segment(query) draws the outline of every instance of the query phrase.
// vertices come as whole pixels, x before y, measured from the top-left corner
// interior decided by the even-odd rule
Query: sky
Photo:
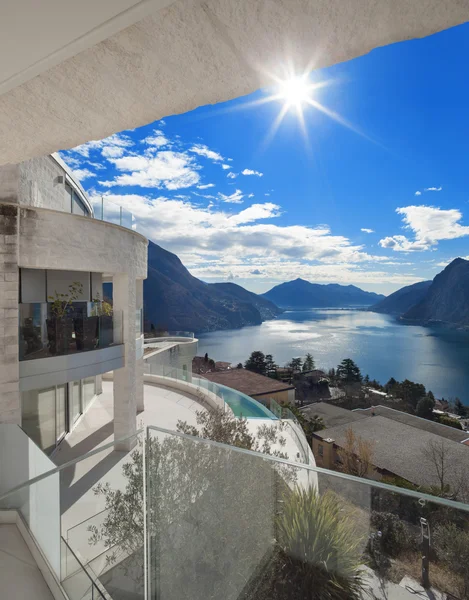
[[[354,284],[366,290],[388,294],[402,286],[433,277],[456,256],[469,257],[469,78],[466,71],[469,58],[469,25],[463,25],[420,40],[413,40],[376,49],[365,56],[308,74],[308,97],[312,102],[302,104],[302,120],[295,105],[289,107],[273,78],[271,87],[231,101],[197,109],[61,152],[62,158],[70,165],[93,201],[115,202],[133,213],[137,230],[164,248],[177,254],[192,274],[207,282],[233,281],[259,294],[282,282],[301,277],[312,282]]]

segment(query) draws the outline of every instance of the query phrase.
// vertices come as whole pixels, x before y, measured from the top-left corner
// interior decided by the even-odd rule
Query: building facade
[[[143,283],[147,269],[147,240],[133,230],[96,219],[88,197],[70,170],[57,154],[0,167],[0,309],[2,320],[0,335],[0,422],[19,424],[41,449],[51,454],[101,391],[101,374],[114,370],[115,440],[124,438],[135,432],[137,408],[143,404],[143,341],[142,323]],[[112,282],[112,304],[103,300],[103,282]]]

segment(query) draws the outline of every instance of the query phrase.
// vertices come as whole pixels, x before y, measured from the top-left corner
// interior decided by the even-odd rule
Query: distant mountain
[[[207,284],[191,275],[176,255],[149,241],[148,254],[148,276],[144,283],[144,309],[146,328],[154,327],[175,330],[193,331],[198,333],[260,324],[263,320],[274,317],[282,312],[275,305],[235,284]]]
[[[403,314],[402,319],[424,323],[438,322],[459,327],[469,327],[469,261],[457,257],[444,270],[435,277],[423,299]]]
[[[433,281],[430,280],[416,283],[402,288],[391,294],[376,304],[370,307],[370,311],[381,313],[401,315],[409,310],[423,299]]]
[[[283,308],[334,307],[369,306],[384,298],[384,295],[364,291],[353,285],[345,286],[337,284],[321,284],[311,283],[305,280],[298,278],[298,279],[278,285],[273,288],[269,291],[263,294],[263,297]]]
[[[252,304],[260,313],[262,320],[268,320],[274,318],[283,312],[277,305],[260,295],[255,294],[236,284],[229,282],[225,283],[221,283],[209,284],[211,288],[216,290],[225,295],[231,296],[241,302]]]

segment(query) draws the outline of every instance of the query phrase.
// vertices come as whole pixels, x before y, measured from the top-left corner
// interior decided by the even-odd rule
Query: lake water
[[[362,372],[384,384],[391,377],[401,380],[407,378],[423,384],[438,397],[451,398],[458,397],[469,406],[469,333],[401,324],[393,317],[365,311],[332,309],[311,309],[298,311],[287,311],[274,320],[265,322],[261,325],[232,330],[208,333],[199,335],[199,356],[208,353],[212,359],[236,363],[245,361],[253,350],[259,350],[272,354],[277,364],[283,365],[293,357],[304,356],[308,352],[313,354],[317,367],[327,369],[334,367],[344,358],[352,358],[359,366]]]

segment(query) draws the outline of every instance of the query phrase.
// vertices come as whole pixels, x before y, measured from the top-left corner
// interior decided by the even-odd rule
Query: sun
[[[311,84],[308,78],[304,76],[297,76],[284,81],[281,81],[278,86],[279,89],[278,94],[279,99],[283,100],[285,104],[288,108],[292,107],[299,109],[312,100],[313,93],[315,85]]]

